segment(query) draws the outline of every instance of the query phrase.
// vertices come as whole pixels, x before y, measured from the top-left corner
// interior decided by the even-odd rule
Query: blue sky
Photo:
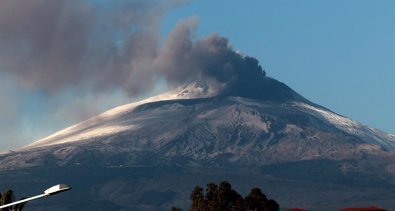
[[[164,40],[178,21],[194,16],[198,17],[199,23],[195,37],[200,39],[216,32],[228,38],[235,49],[258,59],[268,75],[282,81],[307,98],[336,112],[368,125],[395,134],[395,0],[333,0],[329,1],[313,0],[268,0],[231,1],[193,0],[188,3],[181,3],[174,9],[168,10],[160,20],[160,39]],[[130,97],[118,87],[98,93],[71,87],[47,91],[45,86],[30,90],[28,82],[16,80],[14,75],[0,72],[0,132],[4,135],[0,139],[0,150],[17,148],[72,124],[83,120],[106,109],[163,91],[157,88],[141,95]]]

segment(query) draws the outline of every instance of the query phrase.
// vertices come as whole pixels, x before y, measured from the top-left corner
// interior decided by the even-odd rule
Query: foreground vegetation
[[[204,195],[203,189],[197,185],[190,195],[191,203],[189,211],[279,211],[279,205],[276,201],[271,199],[269,201],[267,198],[262,192],[259,188],[253,188],[248,195],[243,198],[239,193],[232,189],[231,184],[226,181],[222,181],[219,185],[212,183],[207,184],[206,192]],[[172,207],[170,211],[182,211],[182,209],[176,207]]]
[[[12,190],[8,190],[8,191],[1,193],[0,194],[0,206],[5,205],[11,203],[15,201],[15,198]],[[1,209],[1,211],[22,211],[25,205],[25,203],[20,204],[16,205],[10,207]]]

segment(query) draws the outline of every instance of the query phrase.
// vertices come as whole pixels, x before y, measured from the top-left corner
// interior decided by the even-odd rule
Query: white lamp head
[[[44,194],[49,195],[51,195],[66,191],[67,191],[71,189],[72,188],[65,184],[59,184],[57,185],[56,185],[44,191]]]

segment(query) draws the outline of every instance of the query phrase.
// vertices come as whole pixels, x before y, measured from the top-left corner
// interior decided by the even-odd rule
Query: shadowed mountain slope
[[[223,89],[219,91],[203,83],[193,83],[161,95],[115,108],[85,121],[65,129],[14,152],[0,154],[0,179],[6,179],[10,173],[17,175],[6,182],[10,185],[19,185],[24,178],[32,184],[41,185],[56,178],[60,181],[69,182],[78,186],[65,200],[72,201],[76,198],[83,197],[101,204],[103,208],[145,210],[167,209],[170,205],[188,201],[187,197],[179,194],[196,185],[195,178],[202,178],[197,182],[204,184],[208,182],[203,180],[234,180],[236,185],[246,189],[256,185],[264,185],[277,196],[281,205],[303,205],[322,210],[336,199],[362,203],[361,195],[346,199],[348,194],[338,194],[337,191],[348,193],[370,187],[369,196],[380,194],[389,194],[393,188],[395,172],[394,154],[395,144],[394,136],[361,124],[308,101],[281,82],[265,77],[266,83],[254,90]],[[313,194],[293,196],[304,187],[309,186],[312,192],[323,192],[323,197],[317,197]],[[380,201],[389,206],[395,205],[377,197],[374,201]],[[101,209],[85,203],[86,209]],[[326,197],[335,197],[330,201],[322,201]],[[82,187],[88,189],[90,193],[85,193]],[[42,210],[41,205],[37,205],[36,210]],[[73,204],[66,209],[72,210]],[[87,173],[84,169],[91,169]]]

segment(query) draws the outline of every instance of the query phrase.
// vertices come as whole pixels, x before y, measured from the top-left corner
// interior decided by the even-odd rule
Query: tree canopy
[[[0,206],[8,204],[14,202],[15,200],[14,194],[12,190],[8,190],[8,191],[1,193],[0,194]],[[1,209],[1,211],[22,211],[25,205],[25,203],[21,203],[23,204],[18,204],[10,207]]]
[[[189,211],[279,211],[279,205],[276,201],[272,199],[268,200],[260,188],[252,188],[250,192],[247,196],[243,197],[233,189],[230,183],[226,181],[224,181],[217,185],[214,183],[208,183],[204,192],[202,188],[198,186],[196,186],[190,195],[191,204]],[[172,207],[170,211],[181,211],[181,208]]]

